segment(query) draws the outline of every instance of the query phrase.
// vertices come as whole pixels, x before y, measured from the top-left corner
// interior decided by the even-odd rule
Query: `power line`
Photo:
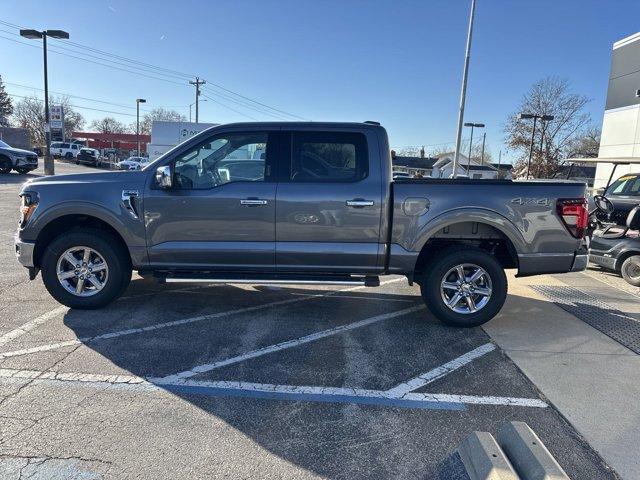
[[[184,84],[179,82],[166,79],[149,75],[142,73],[110,65],[80,57],[72,55],[52,49],[51,47],[48,47],[48,52],[50,52],[76,59],[114,69],[122,71],[136,75],[169,83],[176,85],[183,86]],[[20,41],[0,35],[0,39],[1,38],[20,44],[32,47],[33,48],[37,48],[41,50],[43,46]]]
[[[178,71],[161,67],[148,63],[114,54],[85,45],[67,40],[58,40],[56,43],[56,48],[64,49],[77,55],[83,55],[130,68],[140,68],[139,65],[144,66],[143,71],[157,75],[169,76],[174,78],[193,78],[193,75]],[[259,106],[252,109],[264,114],[279,118],[285,118],[289,117],[301,120],[308,120],[303,117],[269,105],[244,95],[218,84],[208,81],[212,86],[230,94]],[[55,53],[77,59],[141,76],[179,85],[183,84],[165,78],[161,78],[130,70],[109,65],[55,50],[49,50]],[[103,58],[88,54],[84,52],[79,52],[63,45],[70,45],[97,53],[108,57],[115,58],[133,64],[129,65],[117,62],[108,58]],[[210,94],[221,96],[226,99],[246,108],[252,108],[238,100],[211,89]],[[1,20],[0,24],[18,29],[24,27]],[[1,36],[0,37],[18,43],[38,48],[34,45]],[[10,32],[0,30],[5,33],[9,33],[15,35],[20,35]],[[272,113],[269,113],[259,108],[260,106]],[[159,71],[157,72],[149,69],[154,69]]]
[[[237,99],[229,95],[223,94],[207,88],[208,87],[204,87],[209,94],[218,96],[223,98],[237,105],[278,119],[283,120],[290,120],[289,118],[271,111],[248,104]]]
[[[93,98],[80,96],[58,91],[49,90],[49,92],[55,94],[94,102],[99,103],[131,109],[136,109],[136,107],[134,106],[116,103],[97,99]],[[4,82],[5,84],[22,88],[43,92],[44,90],[40,88],[15,83],[11,82]],[[148,113],[151,111],[147,109],[141,109],[141,111]]]
[[[96,111],[106,113],[136,117],[136,115],[128,113],[99,109],[79,105],[75,104],[70,104],[69,106],[74,108],[86,110]],[[40,99],[32,97],[8,93],[9,96],[19,98],[26,99],[30,99],[36,101],[40,103],[44,103],[44,101]]]
[[[259,121],[260,120],[256,118],[246,114],[231,107],[217,100],[212,98],[209,96],[205,94],[203,94],[204,97],[214,102],[215,103],[220,105],[238,114],[253,120],[255,121]]]
[[[170,74],[176,75],[187,78],[192,78],[194,75],[174,70],[161,67],[155,65],[108,52],[92,47],[68,40],[51,39],[57,43],[65,45],[71,45],[85,50],[89,50],[102,55],[125,61],[130,63],[144,66],[150,68],[164,71]],[[26,27],[14,24],[1,20],[0,19],[0,24],[17,29],[26,28]],[[10,34],[14,32],[6,32]],[[60,48],[66,48],[61,46],[60,46]]]

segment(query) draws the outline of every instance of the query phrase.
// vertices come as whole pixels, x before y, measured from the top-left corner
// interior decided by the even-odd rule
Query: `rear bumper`
[[[521,277],[544,274],[573,272],[586,270],[589,259],[588,250],[584,246],[572,253],[554,254],[547,253],[527,254],[522,254],[518,255],[519,269],[517,276]]]

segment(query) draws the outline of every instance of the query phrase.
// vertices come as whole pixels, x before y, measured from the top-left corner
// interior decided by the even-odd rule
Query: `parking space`
[[[458,460],[451,455],[462,438],[475,429],[495,432],[504,420],[525,420],[538,434],[572,478],[617,478],[598,456],[482,329],[463,330],[444,327],[424,309],[418,290],[399,277],[385,278],[379,288],[298,286],[199,285],[163,286],[136,276],[122,299],[99,311],[71,311],[51,300],[40,280],[28,282],[25,271],[14,261],[11,241],[17,215],[18,175],[0,177],[0,238],[2,242],[0,288],[0,476],[34,471],[46,479],[68,471],[81,478],[134,475],[141,478],[233,477],[238,478],[463,478]],[[502,315],[523,315],[510,307],[519,299],[511,297]],[[56,164],[59,172],[87,170],[74,165]]]

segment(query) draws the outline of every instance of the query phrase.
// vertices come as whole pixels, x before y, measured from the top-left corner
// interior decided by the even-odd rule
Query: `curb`
[[[498,435],[498,442],[510,460],[522,480],[569,480],[568,476],[532,429],[524,422],[513,421],[503,425]]]
[[[473,432],[466,437],[461,443],[457,451],[465,467],[467,474],[471,480],[520,480],[508,459],[496,441],[490,433],[484,432]]]

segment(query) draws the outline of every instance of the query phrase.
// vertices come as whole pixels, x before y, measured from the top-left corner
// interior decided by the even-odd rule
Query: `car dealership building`
[[[611,158],[622,159],[628,159],[638,163],[627,165],[619,165],[614,173],[616,177],[629,172],[640,173],[640,111],[640,32],[614,43],[605,109],[602,127],[601,141],[598,158],[603,159]],[[605,186],[614,166],[609,163],[598,163],[594,184],[596,188]]]

